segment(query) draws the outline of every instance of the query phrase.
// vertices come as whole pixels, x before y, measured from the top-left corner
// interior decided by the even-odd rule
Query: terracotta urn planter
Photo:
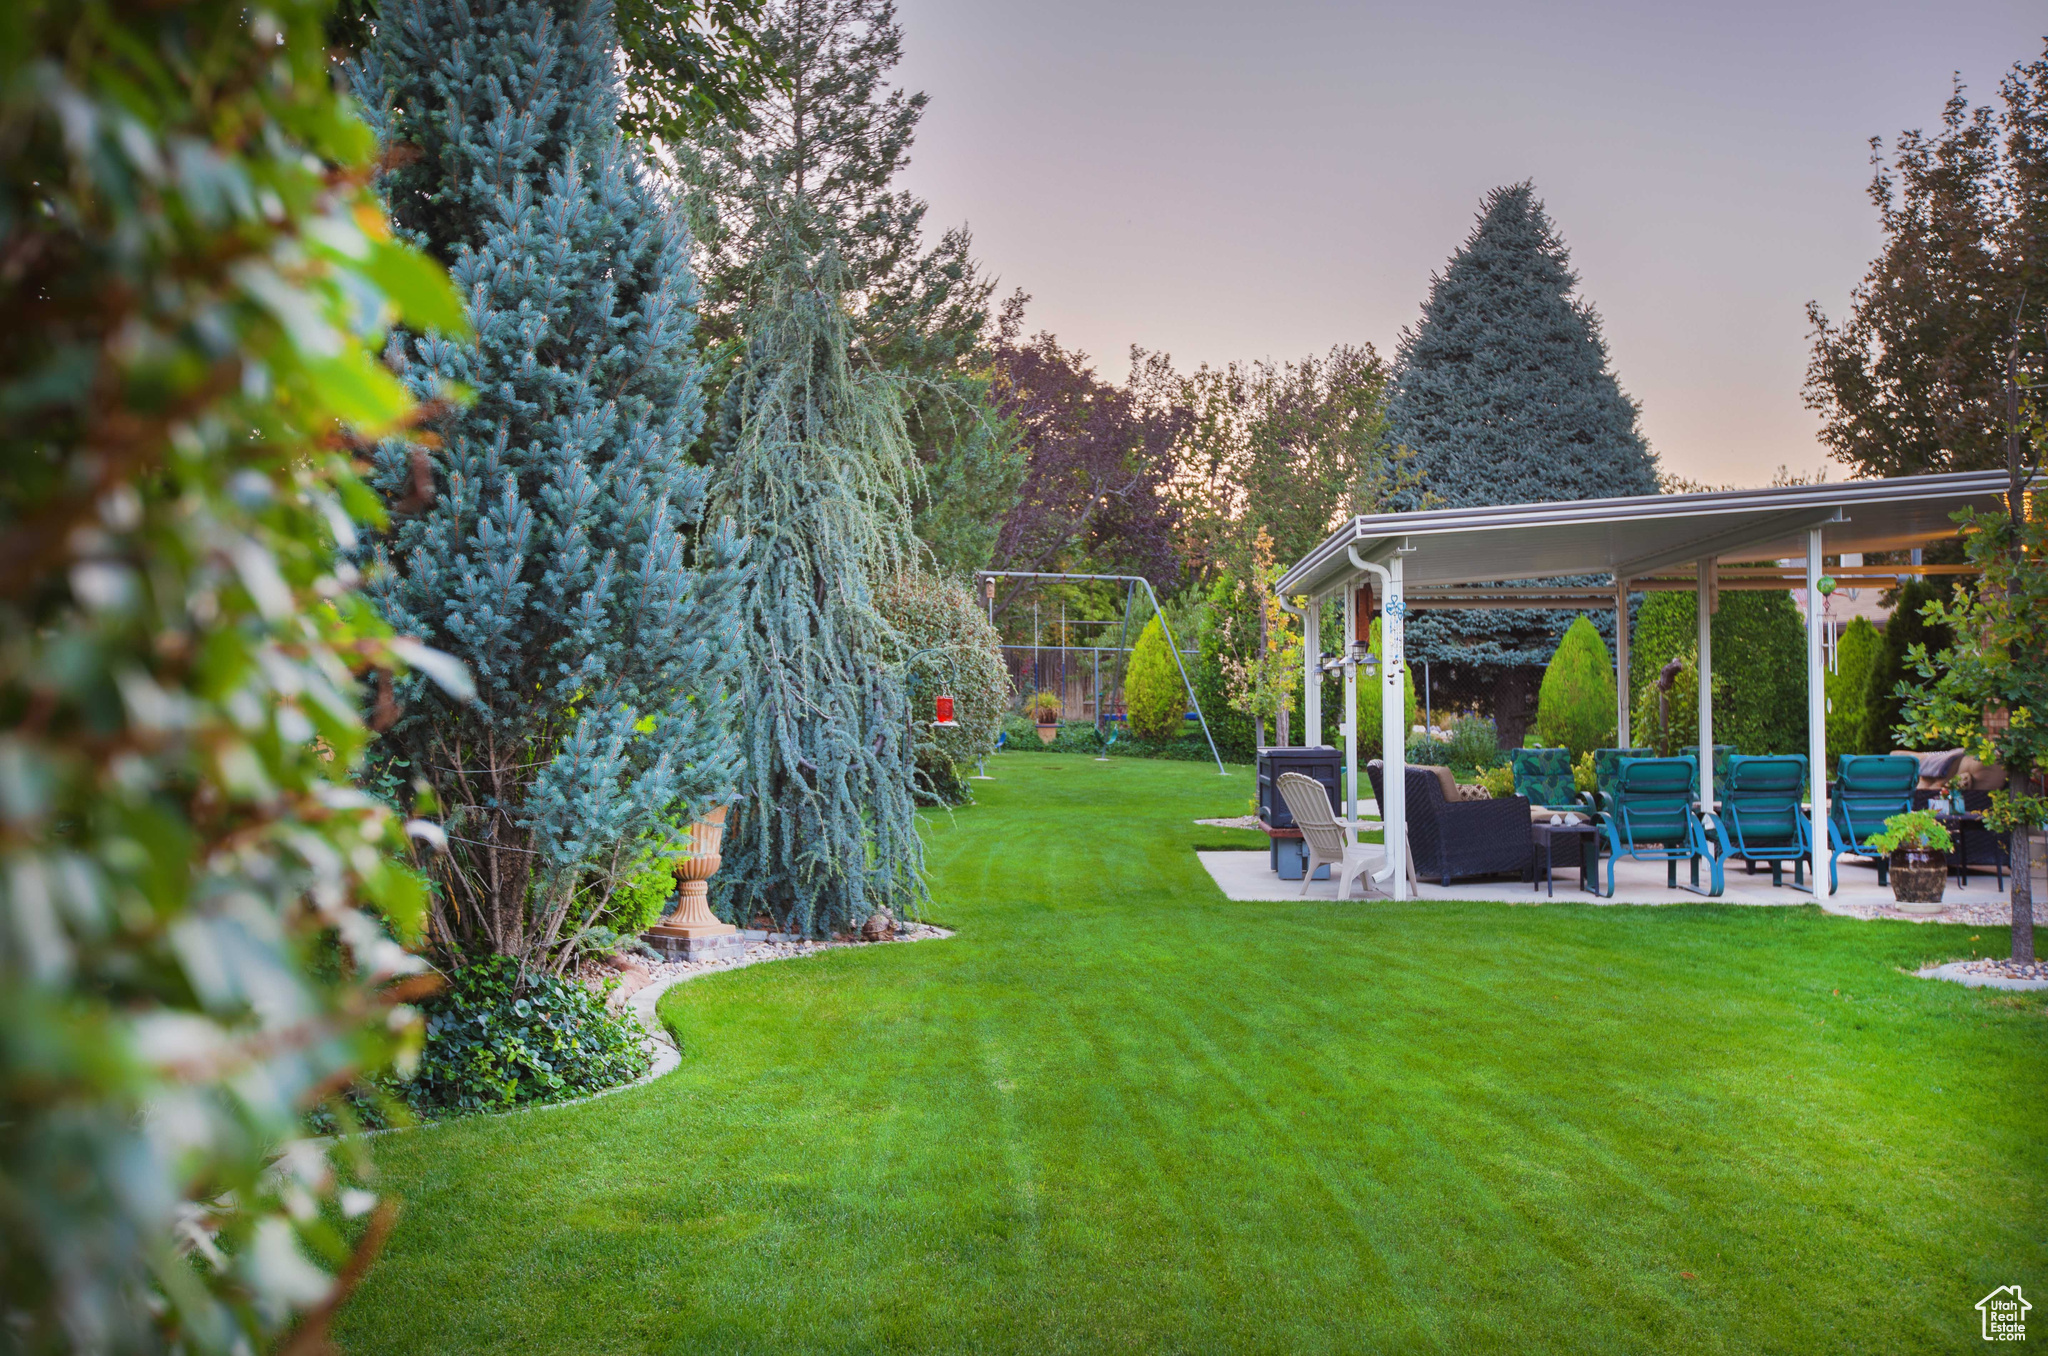
[[[686,958],[721,949],[721,939],[738,937],[736,928],[717,919],[708,908],[708,882],[721,865],[720,849],[728,808],[721,805],[690,827],[690,856],[678,862],[674,871],[678,879],[678,906],[666,921],[649,930],[646,936],[651,943],[668,954]]]
[[[1036,725],[1036,733],[1041,742],[1048,745],[1055,741],[1059,732],[1059,726],[1057,722],[1041,722]]]
[[[1927,915],[1938,912],[1944,898],[1947,869],[1945,854],[1937,850],[1901,848],[1891,855],[1888,873],[1895,900],[1901,910],[1908,913]]]

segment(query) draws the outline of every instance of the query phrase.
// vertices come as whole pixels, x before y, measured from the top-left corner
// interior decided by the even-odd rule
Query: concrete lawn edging
[[[1980,961],[1964,961],[1926,967],[1915,972],[1917,977],[1945,980],[1973,988],[1987,988],[2012,991],[2034,991],[2048,989],[2048,978],[2022,978],[1987,972],[1971,968],[1985,963]],[[1993,961],[1994,965],[2008,963]]]

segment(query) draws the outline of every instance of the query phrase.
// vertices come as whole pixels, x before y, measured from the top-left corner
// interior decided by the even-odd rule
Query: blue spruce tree
[[[355,83],[388,151],[382,185],[399,227],[447,262],[476,334],[472,344],[429,333],[393,343],[386,357],[422,395],[461,385],[475,398],[437,423],[438,451],[379,448],[374,477],[393,511],[366,584],[394,626],[464,660],[477,686],[474,703],[454,704],[417,679],[400,683],[384,742],[391,773],[431,790],[445,812],[449,844],[438,860],[435,939],[452,952],[494,951],[560,971],[628,864],[676,843],[692,817],[730,798],[737,777],[727,689],[738,653],[732,607],[745,545],[728,530],[700,532],[708,476],[684,455],[702,425],[701,370],[692,350],[696,296],[686,231],[617,129],[616,38],[606,0],[386,0]]]
[[[1389,443],[1409,449],[1417,484],[1397,497],[1396,508],[1451,507],[1655,494],[1659,489],[1656,460],[1638,430],[1638,409],[1612,373],[1597,313],[1578,296],[1566,247],[1528,182],[1499,188],[1486,195],[1475,229],[1433,283],[1419,323],[1403,334],[1387,416]],[[1410,619],[1407,632],[1412,658],[1449,665],[1454,687],[1491,688],[1504,739],[1517,736],[1540,666],[1548,662],[1573,614],[1528,610],[1423,612]],[[1612,617],[1594,618],[1611,644]]]
[[[906,646],[876,604],[876,583],[925,566],[927,556],[912,527],[910,499],[916,464],[905,426],[901,380],[855,361],[843,273],[832,249],[813,247],[802,201],[784,198],[781,205],[790,231],[769,243],[759,304],[742,316],[747,355],[722,398],[714,511],[735,521],[754,543],[753,568],[739,601],[746,655],[743,747],[747,761],[743,792],[713,885],[714,908],[739,923],[766,912],[782,929],[819,936],[860,924],[880,909],[913,912],[924,897],[921,845],[915,823],[916,750],[905,683]]]

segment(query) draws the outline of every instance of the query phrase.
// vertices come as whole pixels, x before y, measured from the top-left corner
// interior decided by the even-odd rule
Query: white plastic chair
[[[1318,869],[1327,864],[1338,881],[1336,899],[1349,899],[1352,882],[1364,876],[1370,892],[1370,871],[1385,864],[1384,849],[1356,842],[1354,827],[1338,820],[1331,808],[1324,787],[1314,779],[1299,773],[1287,772],[1279,776],[1277,785],[1309,853],[1301,893],[1305,897]],[[1408,874],[1414,880],[1412,862]]]

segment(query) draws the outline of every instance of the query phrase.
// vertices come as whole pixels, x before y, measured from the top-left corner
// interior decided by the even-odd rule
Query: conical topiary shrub
[[[1539,694],[1536,724],[1537,737],[1544,747],[1567,747],[1575,760],[1590,750],[1612,746],[1617,730],[1615,678],[1610,654],[1596,627],[1582,615],[1570,625],[1546,668]]]
[[[1125,699],[1130,730],[1140,737],[1157,740],[1175,737],[1182,730],[1187,708],[1187,694],[1159,616],[1155,615],[1144,629],[1133,652],[1125,680]]]

